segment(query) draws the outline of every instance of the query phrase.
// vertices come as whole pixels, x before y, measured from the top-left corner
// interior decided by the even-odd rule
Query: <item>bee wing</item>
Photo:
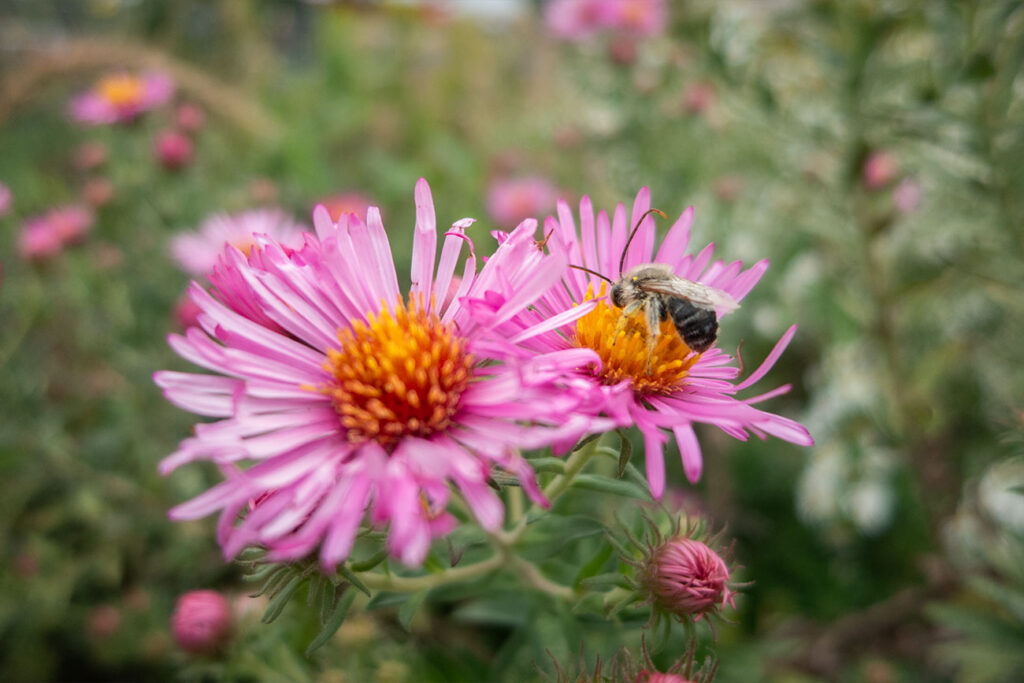
[[[643,282],[643,288],[653,292],[689,299],[696,306],[722,313],[728,313],[738,308],[740,304],[729,294],[721,290],[693,281],[676,277],[670,279],[647,281]]]

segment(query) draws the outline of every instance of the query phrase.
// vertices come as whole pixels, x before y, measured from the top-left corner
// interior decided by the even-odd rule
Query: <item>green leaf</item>
[[[583,447],[592,442],[601,436],[601,434],[593,434],[583,438],[573,447],[571,452],[575,453],[583,448]]]
[[[357,562],[351,562],[351,570],[357,572],[363,572],[371,570],[382,562],[387,558],[387,549],[382,549],[370,557],[364,560]]]
[[[649,501],[653,499],[647,490],[630,481],[609,479],[600,475],[586,474],[579,474],[572,482],[572,487],[602,492],[625,497]]]
[[[263,585],[258,591],[249,597],[258,597],[265,594],[271,596],[275,595],[278,589],[283,583],[292,573],[290,565],[274,565],[276,571],[271,572]]]
[[[348,589],[339,599],[332,612],[317,635],[307,648],[305,652],[307,658],[316,650],[325,644],[342,625],[355,598],[356,593]]]
[[[410,625],[413,618],[426,598],[429,591],[423,590],[409,596],[408,600],[400,606],[398,613],[398,621],[407,632],[410,630]]]
[[[379,592],[370,599],[366,606],[366,610],[369,611],[402,604],[409,599],[409,593],[393,592]]]
[[[632,444],[623,430],[617,428],[616,432],[620,440],[620,453],[618,463],[618,478],[622,478],[631,459],[633,452]]]
[[[338,567],[338,572],[349,582],[359,590],[369,597],[372,597],[372,593],[358,577],[358,576],[349,569],[343,564]]]
[[[296,574],[272,600],[264,614],[262,620],[263,623],[270,623],[278,617],[288,602],[294,594],[305,578],[302,574]]]
[[[552,457],[541,457],[543,458],[529,459],[529,463],[536,473],[547,473],[564,474],[565,470],[565,464],[563,459]]]
[[[590,589],[609,588],[614,587],[631,588],[628,579],[620,573],[616,572],[611,572],[588,577],[581,582],[581,586]]]
[[[573,581],[574,587],[578,588],[583,580],[587,579],[596,575],[605,565],[614,554],[614,549],[612,545],[608,543],[602,543],[598,550],[587,563],[582,566]]]

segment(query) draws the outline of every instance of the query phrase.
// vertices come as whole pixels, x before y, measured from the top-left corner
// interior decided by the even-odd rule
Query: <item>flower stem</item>
[[[404,592],[418,592],[457,582],[482,576],[503,566],[506,562],[506,558],[503,553],[496,553],[487,559],[471,565],[451,568],[441,572],[415,577],[407,577],[371,572],[357,575],[360,579],[369,589]]]

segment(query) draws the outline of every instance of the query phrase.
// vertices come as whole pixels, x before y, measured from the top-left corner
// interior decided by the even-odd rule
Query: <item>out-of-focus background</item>
[[[772,260],[768,274],[722,330],[720,342],[755,365],[793,321],[800,331],[770,378],[794,389],[770,408],[805,422],[818,444],[806,450],[778,441],[742,443],[705,430],[705,474],[699,486],[687,485],[676,461],[669,474],[678,498],[726,529],[748,585],[713,647],[721,659],[719,681],[1009,681],[1024,678],[1024,343],[1024,6],[1012,0],[692,0],[663,3],[664,15],[643,15],[658,3],[635,1],[634,23],[593,29],[527,0],[344,2],[165,0],[5,0],[0,6],[0,674],[6,680],[275,680],[368,681],[527,680],[553,670],[543,648],[570,664],[581,648],[615,652],[614,628],[512,595],[439,598],[404,630],[392,610],[360,611],[311,659],[301,653],[318,629],[315,613],[296,602],[271,626],[259,624],[263,606],[214,544],[213,520],[171,524],[165,512],[216,479],[216,472],[194,465],[163,479],[155,469],[195,420],[165,402],[149,377],[158,368],[186,369],[164,342],[189,314],[178,303],[189,278],[170,257],[170,240],[214,213],[275,206],[305,224],[316,202],[357,210],[367,202],[381,206],[401,273],[408,271],[416,178],[431,181],[441,226],[467,215],[479,218],[470,234],[487,253],[493,229],[510,229],[523,215],[549,215],[558,196],[610,209],[646,186],[670,218],[695,205],[694,248],[712,241],[726,260]],[[174,95],[127,123],[89,126],[69,114],[70,101],[106,76],[160,72],[175,82]],[[169,620],[179,594],[213,588],[232,603],[234,631],[215,657],[188,655],[175,642]]]

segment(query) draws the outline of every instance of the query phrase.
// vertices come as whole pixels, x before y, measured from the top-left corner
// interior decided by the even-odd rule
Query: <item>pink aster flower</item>
[[[502,227],[509,227],[517,225],[524,219],[539,216],[551,210],[559,196],[558,190],[546,179],[536,176],[498,180],[491,183],[487,197],[487,209],[492,218]]]
[[[18,239],[18,250],[21,257],[27,260],[44,260],[60,252],[66,245],[80,241],[86,235],[93,225],[94,215],[90,209],[76,204],[52,209],[46,213],[31,217],[24,222]]]
[[[220,466],[226,481],[170,511],[173,519],[195,519],[220,510],[219,539],[228,558],[250,545],[264,546],[273,560],[299,559],[319,549],[321,565],[330,570],[347,558],[365,516],[376,526],[388,525],[388,549],[407,565],[422,563],[433,537],[446,533],[455,525],[446,508],[454,486],[485,530],[497,530],[505,514],[500,500],[487,483],[495,466],[518,476],[529,496],[544,503],[532,471],[518,450],[571,442],[585,431],[604,426],[575,411],[582,395],[559,382],[571,369],[597,360],[593,350],[570,348],[518,357],[491,331],[519,318],[540,294],[560,281],[567,263],[563,257],[542,254],[533,241],[536,222],[523,222],[477,272],[472,244],[457,294],[447,306],[439,303],[454,277],[470,218],[458,222],[447,232],[435,267],[437,239],[434,205],[426,181],[416,185],[416,216],[409,295],[400,292],[388,238],[377,207],[368,209],[366,221],[347,213],[335,224],[322,205],[313,212],[316,235],[306,235],[303,247],[293,251],[266,235],[257,236],[248,256],[236,249],[224,249],[216,298],[194,282],[190,294],[200,309],[199,326],[169,340],[178,354],[216,374],[157,372],[155,380],[171,403],[219,421],[201,424],[160,467],[165,473],[194,460],[211,460]]]
[[[605,26],[605,16],[607,12],[607,0],[553,0],[546,5],[545,12],[545,20],[548,27],[554,35],[565,40],[578,41],[587,39],[599,32]]]
[[[794,336],[795,325],[786,332],[759,368],[738,382],[740,371],[731,355],[712,345],[702,353],[693,352],[684,342],[669,319],[662,322],[655,350],[649,354],[643,311],[619,325],[623,309],[614,306],[606,295],[607,282],[584,271],[569,269],[561,286],[548,290],[528,313],[515,321],[525,327],[556,319],[583,303],[597,304],[584,316],[558,326],[548,325],[542,335],[532,335],[506,326],[504,334],[535,349],[549,351],[579,348],[595,351],[602,362],[579,368],[578,374],[592,385],[593,396],[587,404],[599,408],[622,426],[636,424],[645,438],[647,478],[653,495],[660,499],[665,483],[663,452],[667,429],[675,435],[687,478],[694,483],[701,475],[703,457],[692,425],[699,423],[712,424],[737,439],[746,440],[751,433],[761,438],[771,435],[805,446],[813,443],[805,427],[794,421],[756,408],[756,404],[788,391],[788,385],[745,399],[736,395],[755,384],[769,371]],[[650,207],[650,192],[645,188],[638,193],[629,219],[624,206],[619,204],[611,218],[602,210],[596,218],[588,196],[580,201],[580,231],[566,202],[558,202],[557,218],[547,218],[544,228],[547,249],[614,281],[620,278],[619,262],[632,227]],[[768,267],[766,259],[745,270],[740,262],[712,261],[713,244],[694,255],[686,253],[694,210],[688,208],[674,224],[656,251],[656,228],[651,216],[645,218],[625,258],[624,271],[649,262],[667,265],[676,276],[718,289],[739,303],[754,286]]]
[[[216,264],[226,245],[230,245],[244,253],[250,252],[257,235],[264,235],[291,247],[299,247],[302,243],[302,233],[306,228],[278,209],[259,209],[232,214],[216,214],[206,219],[196,232],[183,233],[174,238],[171,245],[172,256],[183,270],[192,275],[199,276],[208,274]]]
[[[185,134],[176,130],[169,129],[159,132],[153,143],[153,151],[159,163],[168,170],[178,170],[185,167],[192,161],[194,154],[194,145],[191,139]]]
[[[331,219],[338,222],[344,214],[353,214],[365,222],[368,209],[373,201],[359,192],[349,191],[335,194],[323,199],[319,203],[325,207]]]
[[[89,125],[101,125],[130,122],[144,112],[168,102],[175,88],[173,82],[166,74],[152,73],[140,75],[124,72],[108,74],[97,81],[91,89],[75,97],[71,102],[70,111],[72,118],[81,123]]]

